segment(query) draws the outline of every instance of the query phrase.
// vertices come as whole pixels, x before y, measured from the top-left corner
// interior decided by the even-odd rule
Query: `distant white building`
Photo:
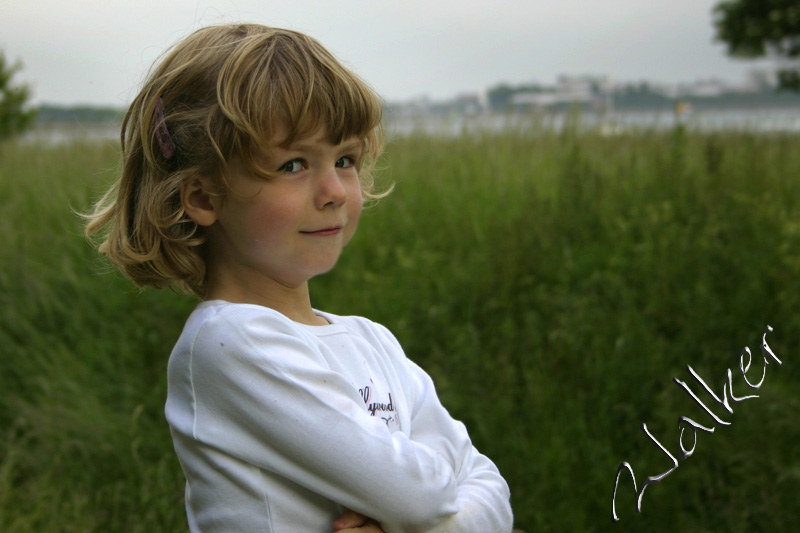
[[[743,88],[744,92],[760,92],[768,89],[772,89],[776,87],[778,83],[777,74],[775,70],[765,69],[752,69],[747,72]]]
[[[717,97],[727,92],[731,92],[733,88],[722,81],[717,79],[710,79],[706,80],[700,80],[683,87],[682,95],[687,96],[702,97]]]
[[[514,94],[511,98],[512,105],[516,107],[547,107],[555,104],[564,103],[576,103],[591,102],[595,99],[592,93],[584,91],[571,91],[567,92],[550,92],[534,93],[524,92]]]
[[[464,114],[471,115],[479,114],[488,109],[488,102],[485,94],[477,93],[468,93],[457,96],[453,103],[457,110]]]
[[[561,75],[557,78],[557,82],[554,90],[545,92],[522,92],[514,94],[511,98],[511,104],[516,107],[546,107],[557,104],[588,103],[595,103],[603,100],[605,94],[611,92],[611,84],[607,76],[592,76],[588,75],[578,76]]]
[[[577,93],[591,93],[604,92],[610,89],[611,84],[607,75],[581,75],[577,76],[565,75],[560,75],[557,79],[557,83],[556,87],[559,92]]]

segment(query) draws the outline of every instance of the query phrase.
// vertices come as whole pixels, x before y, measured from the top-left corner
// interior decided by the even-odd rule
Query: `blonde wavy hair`
[[[124,117],[121,135],[123,166],[120,178],[85,217],[87,237],[100,236],[98,250],[139,286],[178,287],[203,298],[206,288],[206,269],[203,251],[205,232],[186,215],[180,199],[181,185],[200,176],[212,180],[213,194],[226,195],[229,191],[226,176],[227,163],[237,156],[255,174],[269,180],[270,172],[258,166],[256,156],[268,149],[278,132],[289,132],[280,144],[287,145],[313,134],[324,126],[329,141],[336,144],[353,137],[363,139],[365,151],[358,169],[363,194],[367,199],[382,196],[373,192],[372,169],[383,148],[382,103],[374,92],[311,37],[293,31],[250,24],[238,24],[201,28],[179,43],[156,65]],[[162,150],[157,132],[164,124],[174,145],[174,154]]]

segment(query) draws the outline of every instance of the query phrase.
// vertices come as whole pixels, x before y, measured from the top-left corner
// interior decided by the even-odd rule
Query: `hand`
[[[372,519],[349,509],[345,509],[345,511],[333,522],[334,532],[341,533],[384,533],[379,523]]]

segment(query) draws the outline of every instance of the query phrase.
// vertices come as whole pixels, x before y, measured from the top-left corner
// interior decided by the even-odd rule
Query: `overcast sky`
[[[15,79],[33,85],[35,103],[112,105],[123,108],[130,102],[151,63],[168,47],[193,30],[211,24],[246,21],[299,30],[314,36],[377,90],[387,101],[398,102],[426,95],[436,100],[484,91],[500,82],[553,84],[559,74],[608,75],[612,80],[674,82],[714,77],[738,83],[755,64],[727,58],[723,45],[713,42],[712,8],[719,0],[319,0],[159,0],[0,0],[0,46],[9,61],[20,59],[25,68]]]

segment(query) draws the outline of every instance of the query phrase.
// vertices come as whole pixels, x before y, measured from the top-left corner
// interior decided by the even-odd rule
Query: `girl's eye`
[[[355,165],[355,161],[353,157],[349,156],[347,156],[340,158],[336,163],[336,167],[342,168],[346,168],[351,167]]]
[[[302,159],[295,159],[284,164],[278,169],[280,172],[291,173],[295,173],[303,170],[304,165]]]

